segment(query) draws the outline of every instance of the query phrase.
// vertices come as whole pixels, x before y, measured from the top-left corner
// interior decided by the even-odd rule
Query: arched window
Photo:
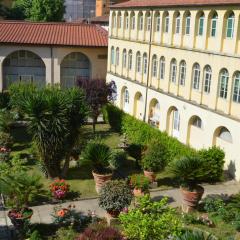
[[[204,22],[205,18],[204,13],[202,13],[199,19],[198,28],[198,35],[201,36],[203,35],[204,31]]]
[[[204,92],[206,93],[210,93],[211,87],[212,71],[210,66],[209,65],[205,67],[204,70]]]
[[[227,38],[233,38],[234,32],[234,30],[235,16],[233,12],[232,12],[228,15],[227,20],[227,25],[226,34]]]
[[[111,64],[114,65],[115,61],[115,57],[114,48],[112,45],[111,52]]]
[[[126,31],[129,27],[129,19],[127,11],[125,14],[125,19],[124,23]]]
[[[160,59],[159,69],[159,73],[160,79],[164,79],[165,73],[165,59],[166,58],[162,57]]]
[[[143,58],[143,74],[146,75],[147,73],[148,64],[147,55],[148,54],[144,53]]]
[[[157,64],[158,64],[157,60],[157,56],[155,54],[152,59],[152,75],[153,77],[157,77]]]
[[[180,85],[184,86],[185,85],[186,75],[186,63],[183,59],[180,63],[179,76],[180,80],[179,78],[180,84]]]
[[[133,15],[131,17],[131,29],[134,30],[135,28],[135,16],[133,12]]]
[[[181,24],[180,12],[179,14],[178,12],[175,20],[175,34],[180,34]]]
[[[137,73],[141,73],[141,55],[139,51],[136,56],[136,69]]]
[[[190,34],[191,20],[191,14],[188,12],[186,16],[185,23],[185,34],[188,35]]]
[[[180,114],[178,110],[176,108],[173,112],[173,131],[179,132],[180,130]]]
[[[122,26],[122,18],[121,13],[122,12],[118,13],[118,21],[117,19],[118,23],[118,28],[121,28]]]
[[[117,20],[116,15],[117,14],[113,13],[112,18],[112,24],[113,28],[116,28],[117,24]]]
[[[127,104],[129,104],[129,92],[127,88],[126,88],[124,92],[124,102],[125,106]]]
[[[172,59],[170,67],[171,67],[170,72],[171,73],[170,76],[171,82],[176,83],[177,77],[177,63],[176,59]]]
[[[168,11],[165,15],[165,17],[164,21],[165,19],[164,24],[164,32],[167,33],[169,32],[169,25],[170,21],[169,23],[170,20]]]
[[[124,49],[123,52],[123,57],[122,62],[123,60],[122,64],[123,62],[123,68],[126,68],[127,64],[127,56],[126,49]]]
[[[159,11],[156,15],[155,22],[156,26],[155,24],[155,30],[156,32],[160,32],[160,27],[161,21],[160,14]]]
[[[143,13],[139,13],[138,23],[138,27],[141,32],[143,29],[143,22],[144,24],[143,17]]]
[[[240,103],[240,72],[237,72],[234,76],[234,82],[233,97],[233,101],[239,103]]]
[[[199,90],[200,82],[200,65],[196,63],[195,65],[194,63],[193,70],[193,89],[198,90]]]
[[[151,17],[149,13],[147,13],[146,16],[146,31],[150,31],[151,29]]]
[[[227,99],[228,90],[228,86],[229,74],[227,70],[225,69],[223,69],[220,73],[220,80],[219,93],[219,97],[225,99]]]
[[[118,67],[119,63],[119,48],[117,48],[116,51],[116,64]]]
[[[132,51],[131,49],[128,53],[128,69],[131,70],[132,70]]]
[[[218,137],[225,141],[232,143],[232,137],[230,132],[227,128],[223,127],[222,127],[219,132],[219,133]]]
[[[202,122],[201,118],[200,118],[197,116],[195,116],[192,121],[192,125],[198,128],[202,128]]]
[[[214,13],[211,20],[211,37],[216,37],[217,33],[217,27],[218,17],[217,13]]]

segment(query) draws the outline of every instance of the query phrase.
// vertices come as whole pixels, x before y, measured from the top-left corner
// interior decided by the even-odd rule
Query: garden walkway
[[[204,196],[211,194],[229,195],[234,194],[240,192],[240,183],[232,181],[224,183],[215,185],[205,185],[205,192]],[[103,217],[105,213],[102,209],[98,207],[98,201],[95,197],[94,199],[86,199],[78,201],[65,203],[61,205],[65,207],[71,204],[75,205],[77,210],[86,213],[90,210],[95,212],[98,216]],[[52,218],[51,213],[52,215],[53,210],[56,205],[43,205],[41,206],[37,206],[33,207],[34,213],[32,218],[32,222],[37,223],[43,223],[47,224],[52,222]],[[170,189],[172,190],[159,191],[151,190],[151,197],[155,200],[160,200],[164,196],[168,196],[170,204],[175,207],[180,206],[181,204],[181,197],[179,189]],[[9,220],[6,216],[6,212],[0,210],[0,240],[8,240],[7,236],[6,225],[8,226],[11,225]],[[5,236],[5,238],[2,237]]]

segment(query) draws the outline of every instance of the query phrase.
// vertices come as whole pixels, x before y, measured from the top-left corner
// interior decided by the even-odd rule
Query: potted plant
[[[127,207],[131,204],[132,197],[132,192],[129,186],[125,181],[120,180],[116,180],[114,181],[110,181],[105,184],[102,188],[100,192],[99,201],[99,206],[105,210],[106,210],[108,214],[112,217],[117,217],[123,209]]]
[[[52,196],[56,199],[60,200],[64,199],[69,191],[69,186],[70,188],[69,183],[68,185],[64,179],[57,179],[51,184],[50,185],[50,190],[52,194]]]
[[[130,177],[130,185],[133,190],[133,192],[134,196],[139,197],[137,196],[142,196],[147,193],[149,192],[149,188],[150,182],[148,178],[142,175],[139,175],[135,174]]]
[[[33,214],[33,210],[29,208],[29,203],[34,200],[38,196],[46,195],[44,189],[43,191],[43,186],[40,182],[40,177],[35,175],[28,175],[25,171],[7,175],[0,178],[0,191],[3,195],[6,201],[6,205],[12,209],[8,212],[8,216],[13,224],[17,230],[21,231],[25,225],[26,221],[30,220]]]
[[[112,172],[109,166],[111,160],[112,154],[111,150],[108,146],[97,139],[93,140],[91,140],[87,145],[83,152],[82,156],[84,160],[91,163],[93,169],[92,173],[95,181],[97,194],[98,193],[99,193],[103,185],[112,178]]]
[[[154,182],[156,179],[156,174],[154,174],[158,171],[163,171],[166,165],[167,159],[166,160],[167,155],[167,151],[165,145],[157,141],[153,141],[155,142],[152,142],[148,145],[146,150],[144,153],[142,165],[144,171],[144,175],[152,182]]]
[[[183,200],[183,206],[182,208],[184,212],[188,212],[191,211],[196,208],[198,204],[201,199],[204,192],[204,188],[201,186],[199,184],[203,178],[202,167],[202,160],[196,155],[192,156],[186,156],[174,161],[173,162],[170,166],[171,171],[180,179],[181,183],[181,187],[180,189],[182,194]]]

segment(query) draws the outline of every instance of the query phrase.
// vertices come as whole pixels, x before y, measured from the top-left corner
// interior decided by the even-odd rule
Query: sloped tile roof
[[[107,47],[108,43],[108,32],[100,26],[91,24],[75,23],[36,23],[21,21],[0,21],[0,43],[26,44],[35,45],[55,45],[70,46],[93,47]]]

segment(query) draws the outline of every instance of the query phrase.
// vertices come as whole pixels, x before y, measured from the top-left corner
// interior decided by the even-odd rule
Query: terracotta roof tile
[[[0,43],[26,44],[43,45],[54,45],[73,46],[96,47],[107,47],[108,43],[108,32],[100,26],[91,24],[75,23],[36,23],[20,21],[0,21]]]
[[[212,5],[210,6],[219,5],[238,5],[240,4],[240,0],[130,0],[130,1],[113,5],[112,8],[121,8],[140,7],[171,7],[190,6],[203,6]]]

